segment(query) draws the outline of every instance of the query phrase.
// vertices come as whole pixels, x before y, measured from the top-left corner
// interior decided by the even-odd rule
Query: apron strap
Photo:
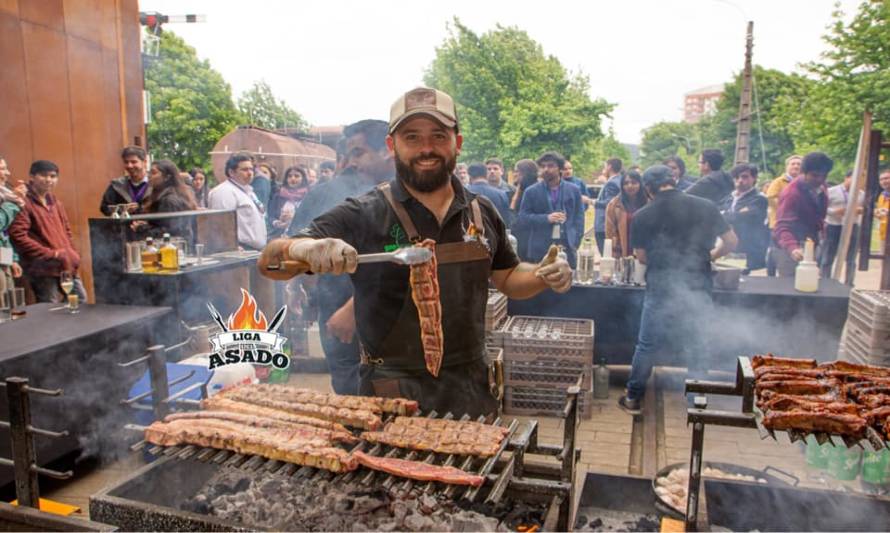
[[[405,230],[410,242],[415,243],[419,242],[421,239],[416,227],[402,204],[393,198],[389,183],[381,183],[378,187],[394,211],[399,221]]]

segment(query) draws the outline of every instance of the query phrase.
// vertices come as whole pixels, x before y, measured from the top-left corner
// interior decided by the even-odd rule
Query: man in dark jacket
[[[487,180],[487,170],[485,165],[481,163],[471,163],[467,169],[468,175],[470,182],[466,188],[475,194],[483,196],[490,200],[508,227],[512,224],[513,215],[509,207],[509,202],[507,194],[503,191],[490,185]]]
[[[735,190],[725,198],[721,206],[723,216],[733,229],[738,237],[739,241],[738,251],[746,254],[747,263],[744,272],[747,276],[751,271],[766,267],[766,250],[769,243],[769,231],[766,223],[768,202],[766,197],[757,190],[756,186],[758,170],[756,166],[747,163],[737,165],[731,170],[730,174],[735,183]]]
[[[102,197],[100,208],[101,212],[107,216],[112,215],[113,210],[112,206],[126,205],[126,211],[132,214],[141,212],[141,202],[150,195],[150,187],[146,169],[146,162],[147,156],[145,150],[138,146],[127,146],[122,150],[121,155],[125,171],[125,175],[112,180]]]
[[[606,209],[611,200],[621,193],[620,181],[621,183],[623,163],[621,159],[617,158],[611,158],[606,161],[604,169],[604,175],[608,176],[608,180],[601,189],[595,202],[595,219],[594,223],[596,244],[602,255],[605,239],[605,231]]]
[[[584,232],[584,217],[580,190],[574,185],[561,179],[561,171],[565,160],[558,152],[546,152],[536,161],[543,180],[528,188],[523,195],[519,213],[520,224],[529,231],[528,249],[525,254],[528,257],[544,257],[551,244],[562,245],[567,255],[569,264],[574,268],[576,253]]]
[[[707,199],[717,205],[734,190],[734,183],[732,178],[725,172],[721,170],[724,159],[723,153],[716,149],[704,149],[700,157],[699,164],[702,178],[686,190],[687,194]]]

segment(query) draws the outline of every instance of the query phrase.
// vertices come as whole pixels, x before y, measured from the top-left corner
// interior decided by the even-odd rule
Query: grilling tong
[[[404,247],[392,252],[365,254],[361,254],[357,256],[357,264],[363,264],[389,262],[402,265],[414,265],[428,262],[432,257],[432,251],[424,247],[415,246],[413,247]],[[282,271],[292,273],[296,275],[309,272],[309,266],[306,262],[291,260],[284,260],[276,264],[271,264],[266,267],[268,271]]]

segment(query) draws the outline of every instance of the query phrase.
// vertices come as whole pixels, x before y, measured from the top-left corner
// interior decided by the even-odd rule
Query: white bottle
[[[812,240],[808,239],[805,244],[804,258],[797,266],[795,272],[795,289],[800,292],[817,292],[819,287],[819,281],[820,273],[818,265],[814,260],[814,244]]]
[[[590,238],[585,238],[581,248],[578,254],[578,266],[577,270],[578,276],[578,282],[581,284],[588,285],[592,283],[594,278],[594,261],[595,257]]]
[[[605,239],[603,250],[603,254],[600,260],[599,279],[601,283],[607,284],[611,282],[614,272],[615,264],[615,260],[612,254],[612,239]]]

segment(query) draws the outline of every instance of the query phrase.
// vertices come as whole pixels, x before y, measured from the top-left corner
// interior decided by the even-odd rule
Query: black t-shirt
[[[332,237],[341,239],[353,246],[359,254],[387,252],[411,244],[397,217],[381,191],[376,188],[362,196],[349,199],[315,219],[309,226],[295,235],[316,238]],[[465,189],[457,178],[451,177],[455,195],[441,228],[433,214],[403,188],[397,179],[390,182],[393,198],[404,206],[421,237],[433,239],[439,244],[461,242],[472,220],[471,200],[477,197],[481,210],[486,238],[490,249],[490,270],[504,270],[518,265],[519,261],[507,240],[505,224],[490,201]],[[371,354],[377,353],[410,296],[409,267],[388,263],[361,264],[351,277],[355,291],[355,307],[359,338]],[[470,335],[484,327],[485,298],[471,298],[482,303],[478,308],[447,309],[443,301],[443,329],[446,353],[451,345],[460,345],[459,336]],[[462,294],[470,282],[459,271],[449,276],[439,265],[440,294]]]
[[[710,289],[712,285],[710,263],[710,251],[714,246],[716,238],[730,229],[728,225],[714,204],[709,201],[674,190],[662,192],[651,202],[634,215],[631,230],[631,248],[645,250],[647,261],[646,282],[649,290],[666,290],[673,286],[685,287],[695,289]]]

